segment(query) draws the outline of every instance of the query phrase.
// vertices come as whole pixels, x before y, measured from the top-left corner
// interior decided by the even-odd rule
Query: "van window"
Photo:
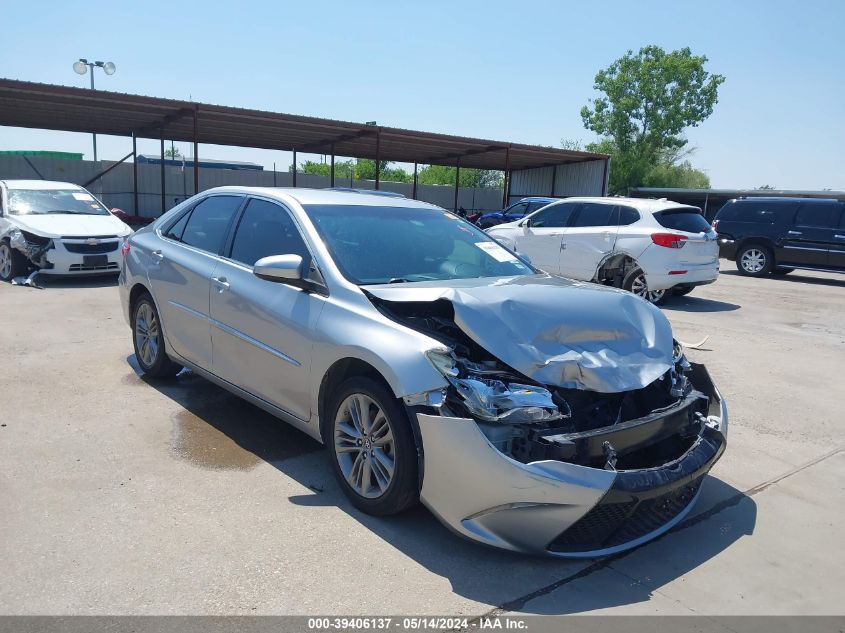
[[[799,209],[795,221],[795,225],[798,226],[820,228],[833,228],[837,226],[840,212],[839,205],[833,204],[817,204],[802,204]]]
[[[797,210],[797,203],[782,203],[742,201],[734,203],[727,203],[717,215],[719,220],[770,224],[775,224],[779,217],[792,218]]]
[[[658,223],[665,228],[675,230],[692,233],[708,232],[712,228],[698,209],[686,208],[678,208],[655,212],[654,216]]]

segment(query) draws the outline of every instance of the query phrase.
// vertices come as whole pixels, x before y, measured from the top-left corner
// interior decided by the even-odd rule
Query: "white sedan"
[[[593,198],[567,198],[551,204],[518,221],[496,226],[487,231],[491,236],[518,252],[527,255],[535,265],[548,272],[579,280],[590,281],[624,288],[654,303],[660,303],[670,292],[687,295],[695,286],[713,283],[718,277],[719,265],[716,235],[698,208],[664,200],[599,197]]]
[[[33,270],[54,275],[75,275],[119,273],[120,251],[124,238],[131,234],[131,229],[113,214],[86,189],[72,183],[28,180],[0,180],[0,280],[9,281]]]

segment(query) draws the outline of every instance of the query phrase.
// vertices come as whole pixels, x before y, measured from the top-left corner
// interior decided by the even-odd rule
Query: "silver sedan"
[[[728,420],[725,405],[703,366],[689,363],[660,310],[627,292],[545,274],[474,226],[441,208],[414,200],[349,191],[223,187],[194,196],[126,240],[119,289],[139,365],[147,375],[169,378],[186,367],[266,410],[326,444],[339,485],[357,509],[376,515],[396,514],[421,501],[452,531],[479,542],[520,552],[583,557],[613,553],[646,542],[680,521],[694,504],[703,479],[725,449]]]

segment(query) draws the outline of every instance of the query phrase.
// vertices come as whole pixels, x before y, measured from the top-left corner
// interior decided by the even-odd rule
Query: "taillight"
[[[676,234],[666,233],[655,233],[651,235],[652,242],[662,247],[673,248],[682,248],[687,238],[685,236]]]
[[[131,247],[130,243],[128,239],[125,239],[122,246],[121,251],[121,252],[124,258],[125,257],[130,253]]]

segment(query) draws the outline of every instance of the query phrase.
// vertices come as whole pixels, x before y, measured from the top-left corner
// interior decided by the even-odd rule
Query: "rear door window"
[[[839,205],[835,204],[829,204],[818,203],[814,204],[801,204],[795,219],[795,226],[814,228],[834,228],[838,225],[840,210]]]
[[[732,203],[727,203],[717,215],[718,220],[770,224],[775,224],[779,218],[787,218],[791,220],[794,216],[798,205],[794,203],[783,203],[764,201],[743,201]]]
[[[571,227],[589,227],[616,226],[618,223],[618,206],[610,204],[588,203],[581,203],[577,214],[570,226]]]
[[[181,241],[186,244],[211,253],[219,253],[229,229],[232,220],[243,199],[242,196],[234,196],[220,195],[207,198],[196,205],[190,215],[181,235]]]
[[[619,209],[619,225],[622,226],[630,225],[641,219],[638,211],[630,207],[620,206]]]
[[[669,209],[653,213],[654,217],[661,226],[668,229],[692,233],[708,232],[712,228],[698,209],[686,208],[679,208],[677,209]]]

